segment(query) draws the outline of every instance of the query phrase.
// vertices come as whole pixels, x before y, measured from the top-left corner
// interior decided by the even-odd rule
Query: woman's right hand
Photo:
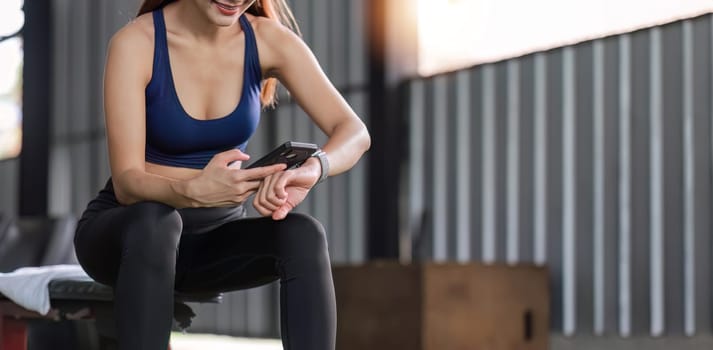
[[[259,188],[262,179],[285,169],[285,164],[279,164],[249,169],[240,169],[234,165],[228,166],[234,162],[241,162],[249,159],[248,155],[237,149],[233,149],[215,155],[202,171],[200,175],[187,181],[185,185],[185,194],[191,202],[193,207],[207,207],[236,206],[242,203]]]

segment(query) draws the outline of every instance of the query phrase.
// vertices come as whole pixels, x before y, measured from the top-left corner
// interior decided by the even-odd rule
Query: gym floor
[[[713,349],[713,337],[702,335],[692,337],[672,336],[665,338],[640,337],[628,338],[613,337],[606,340],[600,338],[583,336],[567,337],[561,335],[551,334],[549,349],[554,350],[592,350],[606,348],[613,350],[635,349],[666,350],[670,349],[687,350]],[[282,350],[280,339],[268,339],[240,338],[207,334],[192,334],[172,333],[171,344],[173,350],[193,350],[200,349],[223,350]],[[601,346],[604,342],[605,346]]]
[[[186,334],[173,332],[171,338],[171,348],[174,350],[193,350],[200,349],[223,350],[282,350],[282,345],[279,339],[269,339],[241,338],[208,334]]]

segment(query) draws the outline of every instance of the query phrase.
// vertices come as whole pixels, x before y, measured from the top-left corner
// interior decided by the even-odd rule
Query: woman
[[[120,349],[167,349],[172,321],[174,292],[219,292],[253,287],[280,279],[281,326],[284,349],[335,349],[336,309],[325,233],[320,223],[309,216],[291,213],[318,181],[350,169],[371,144],[367,129],[323,74],[309,48],[286,26],[295,21],[283,0],[146,0],[136,19],[117,32],[110,42],[105,70],[105,115],[112,177],[83,213],[75,237],[76,252],[81,265],[95,280],[115,287],[116,313]],[[250,158],[242,151],[257,125],[261,108],[272,104],[278,78],[304,110],[329,137],[319,156],[312,157],[299,168],[287,170],[281,165],[242,170],[239,163]],[[245,219],[242,204],[253,194],[252,204],[263,217]]]

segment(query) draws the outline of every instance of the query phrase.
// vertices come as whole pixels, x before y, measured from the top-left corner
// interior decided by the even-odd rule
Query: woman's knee
[[[145,249],[156,253],[164,249],[174,250],[177,248],[183,224],[181,217],[175,208],[159,202],[149,201],[134,203],[127,207],[126,220],[122,240],[126,248],[127,246],[137,249]]]
[[[326,252],[328,244],[325,230],[322,224],[317,220],[311,216],[299,213],[289,213],[287,217],[280,222],[281,228],[279,231],[279,239],[291,250],[297,249],[301,252],[311,255],[316,251],[322,251]]]

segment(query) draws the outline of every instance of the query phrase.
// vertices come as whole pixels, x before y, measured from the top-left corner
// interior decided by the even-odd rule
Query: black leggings
[[[166,350],[168,346],[173,313],[174,290],[182,292],[221,292],[255,287],[280,279],[280,306],[282,342],[285,350],[334,350],[336,334],[336,305],[325,233],[321,224],[309,216],[293,213],[283,220],[275,221],[270,218],[244,218],[243,208],[198,208],[178,209],[158,202],[146,201],[123,207],[116,201],[110,179],[105,188],[89,203],[78,224],[75,239],[76,252],[81,265],[92,278],[115,288],[116,319],[120,350]]]

